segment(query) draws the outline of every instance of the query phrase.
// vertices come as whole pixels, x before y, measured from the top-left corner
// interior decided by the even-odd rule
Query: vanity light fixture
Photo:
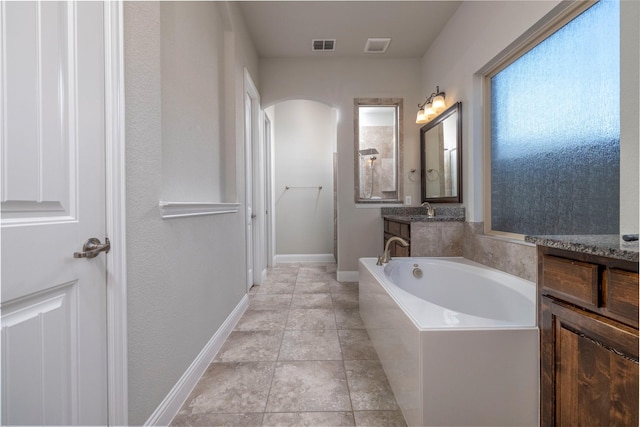
[[[438,85],[435,92],[430,95],[425,99],[424,103],[418,105],[419,109],[416,120],[416,124],[422,124],[426,123],[433,118],[440,112],[445,108],[445,93],[439,89]]]

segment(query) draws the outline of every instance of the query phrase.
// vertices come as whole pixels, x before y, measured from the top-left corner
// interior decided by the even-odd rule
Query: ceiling
[[[360,57],[419,58],[423,56],[461,2],[457,1],[437,1],[424,0],[420,1],[239,1],[250,33],[260,57],[267,58],[302,58],[330,56],[337,57]],[[367,38],[385,38],[393,38],[385,54],[363,53]],[[336,39],[334,52],[314,52],[311,47],[313,39]]]

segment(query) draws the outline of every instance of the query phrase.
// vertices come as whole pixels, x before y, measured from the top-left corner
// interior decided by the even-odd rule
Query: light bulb
[[[425,114],[427,119],[428,120],[432,118],[436,115],[436,111],[434,109],[432,105],[428,105],[430,106],[425,110]]]
[[[426,116],[424,108],[422,108],[418,111],[416,119],[416,124],[422,124],[427,122],[427,116]]]
[[[432,104],[432,108],[437,111],[439,111],[445,107],[445,101],[444,96],[440,95],[437,95],[433,100]]]

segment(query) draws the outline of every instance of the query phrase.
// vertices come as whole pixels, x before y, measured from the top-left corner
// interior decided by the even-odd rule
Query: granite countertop
[[[539,245],[554,248],[568,250],[576,252],[607,257],[635,262],[639,262],[639,241],[625,242],[620,235],[544,235],[542,236],[526,236],[525,241]]]
[[[450,221],[465,222],[465,208],[460,206],[432,205],[435,211],[435,217],[427,217],[425,207],[408,207],[382,208],[381,213],[383,218],[396,221],[409,223],[414,222],[445,222]]]
[[[383,218],[400,222],[404,222],[408,223],[415,222],[438,222],[453,221],[464,222],[465,218],[464,217],[448,216],[438,216],[437,214],[433,217],[429,217],[426,215],[383,215]]]

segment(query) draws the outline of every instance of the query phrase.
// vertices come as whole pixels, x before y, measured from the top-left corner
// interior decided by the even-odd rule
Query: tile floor
[[[266,282],[251,289],[249,307],[173,421],[175,426],[406,426],[382,368],[359,315],[357,283],[340,283],[336,281],[335,264],[280,264],[270,269]]]

